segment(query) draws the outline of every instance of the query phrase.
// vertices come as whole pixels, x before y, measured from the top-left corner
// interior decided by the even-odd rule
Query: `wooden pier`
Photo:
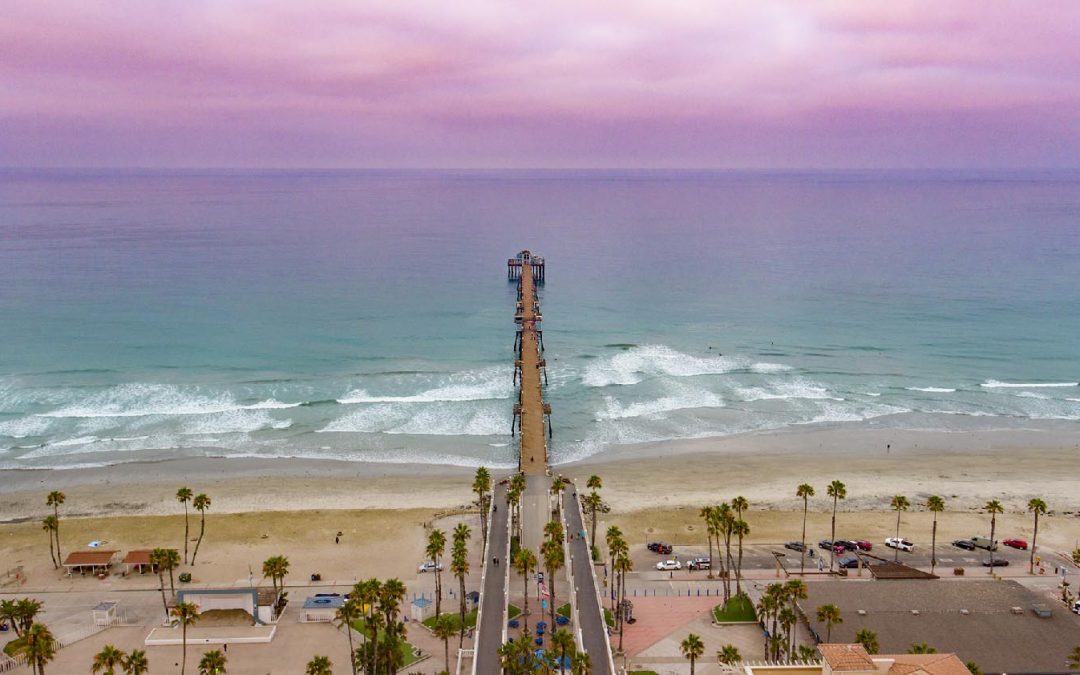
[[[531,272],[531,276],[535,284],[543,284],[545,280],[545,263],[543,258],[539,256],[535,256],[528,250],[523,250],[513,258],[508,259],[507,266],[507,278],[512,281],[521,279],[523,271],[527,269]]]
[[[536,287],[544,278],[544,260],[526,250],[508,261],[508,276],[518,281],[518,289],[515,322],[517,326],[514,346],[516,357],[515,361],[514,382],[519,385],[517,402],[513,408],[512,434],[520,433],[519,467],[522,472],[532,475],[544,475],[548,469],[548,440],[551,436],[550,407],[543,399],[543,387],[547,380],[541,324],[542,318]]]

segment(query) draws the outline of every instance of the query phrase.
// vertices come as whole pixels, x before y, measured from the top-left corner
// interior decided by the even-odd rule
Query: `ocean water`
[[[549,274],[542,292],[556,462],[577,459],[619,444],[842,424],[922,429],[1011,428],[1080,421],[1080,172],[955,173],[931,172],[738,173],[734,172],[128,172],[0,171],[0,468],[75,467],[189,456],[310,457],[501,466],[515,462],[510,430],[514,287],[505,280],[505,260],[524,247],[546,257]]]

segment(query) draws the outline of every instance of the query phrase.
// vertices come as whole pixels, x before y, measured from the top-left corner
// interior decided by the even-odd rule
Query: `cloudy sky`
[[[1075,0],[904,0],[540,0],[303,0],[3,0],[0,4],[0,166],[307,167],[1071,167],[1080,166],[1080,3]]]

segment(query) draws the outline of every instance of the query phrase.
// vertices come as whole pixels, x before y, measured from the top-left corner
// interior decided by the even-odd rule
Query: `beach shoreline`
[[[765,508],[792,509],[794,486],[802,482],[826,482],[836,477],[849,483],[849,506],[873,508],[896,493],[953,495],[961,503],[973,502],[992,492],[996,498],[1017,500],[1028,494],[1050,494],[1057,508],[1080,508],[1080,494],[1071,489],[1076,458],[1080,456],[1080,441],[1067,425],[1047,425],[1043,428],[955,432],[873,429],[864,425],[774,432],[614,447],[586,459],[555,466],[553,471],[573,477],[603,475],[607,500],[622,511],[709,502],[742,493]],[[431,464],[403,464],[291,458],[218,458],[208,457],[125,463],[95,468],[0,471],[0,508],[7,523],[45,515],[42,494],[57,489],[67,492],[70,516],[175,514],[174,490],[184,484],[213,496],[215,513],[275,510],[456,508],[470,503],[472,468]]]

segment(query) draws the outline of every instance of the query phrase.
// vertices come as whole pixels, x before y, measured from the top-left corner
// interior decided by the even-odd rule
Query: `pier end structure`
[[[508,261],[508,277],[517,281],[518,287],[515,321],[517,328],[514,345],[515,353],[514,381],[518,386],[518,397],[513,409],[512,434],[519,434],[519,470],[528,475],[546,475],[549,468],[548,440],[551,436],[550,406],[543,401],[543,386],[547,379],[541,324],[542,318],[536,286],[544,279],[544,259],[524,249]]]

